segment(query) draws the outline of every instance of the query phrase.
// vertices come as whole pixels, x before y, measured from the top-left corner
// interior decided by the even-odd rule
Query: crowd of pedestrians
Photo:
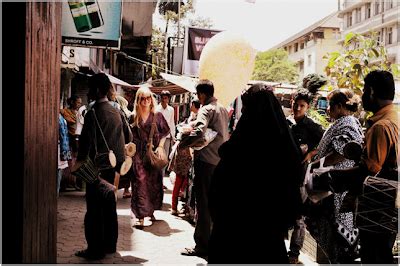
[[[211,263],[300,263],[299,256],[307,229],[318,244],[317,263],[352,263],[361,255],[361,263],[395,263],[391,252],[396,236],[394,232],[372,232],[358,226],[356,200],[362,193],[363,182],[370,175],[397,180],[398,144],[398,116],[393,105],[394,83],[392,73],[385,71],[373,71],[366,76],[362,99],[347,88],[330,91],[327,97],[330,125],[326,130],[307,115],[309,110],[318,107],[318,90],[327,80],[316,74],[308,75],[303,82],[304,87],[292,94],[292,113],[286,118],[272,87],[258,83],[245,90],[240,97],[242,104],[241,115],[234,130],[229,132],[229,114],[214,96],[214,86],[211,80],[200,80],[196,86],[196,98],[191,101],[190,114],[184,121],[178,121],[171,103],[171,92],[161,91],[159,105],[153,92],[144,85],[137,90],[132,111],[127,109],[128,101],[116,93],[106,74],[96,74],[89,78],[89,103],[83,107],[80,97],[71,96],[69,107],[59,113],[59,165],[57,175],[58,191],[63,171],[67,166],[74,168],[89,156],[95,162],[99,153],[113,153],[116,166],[100,169],[97,182],[86,185],[87,212],[84,220],[87,248],[75,254],[88,259],[98,259],[116,251],[118,232],[115,189],[124,189],[124,198],[130,198],[132,215],[137,229],[144,229],[146,217],[155,222],[154,211],[162,209],[164,196],[163,177],[175,174],[172,198],[171,215],[195,215],[194,247],[182,247],[181,255],[204,257]],[[364,148],[361,160],[348,157],[345,151],[348,143],[355,143]],[[137,149],[132,158],[132,166],[127,173],[122,173],[121,167],[127,159],[127,143],[133,143]],[[159,169],[147,161],[150,148],[158,158],[169,158],[169,164]],[[365,110],[375,113],[367,122],[366,132],[355,114],[361,109],[361,102]],[[312,201],[310,195],[316,187],[327,192],[327,196]],[[293,229],[288,252],[283,242],[289,229]],[[178,200],[187,201],[182,211],[178,210]],[[258,218],[261,211],[269,214],[263,219]],[[317,174],[317,168],[331,169]],[[314,170],[311,180],[307,177]]]

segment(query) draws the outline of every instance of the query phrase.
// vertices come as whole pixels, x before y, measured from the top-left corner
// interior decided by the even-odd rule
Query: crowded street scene
[[[7,89],[2,99],[22,99],[22,108],[4,105],[3,110],[13,110],[12,115],[3,113],[2,123],[10,127],[3,131],[3,151],[11,151],[3,159],[3,199],[12,199],[14,204],[2,203],[2,263],[89,264],[171,264],[175,265],[238,264],[400,264],[399,208],[400,204],[398,163],[400,96],[400,0],[306,0],[302,1],[254,0],[166,0],[140,1],[65,0],[58,2],[2,2],[2,15],[12,14],[19,23],[5,29],[3,36],[13,34],[14,42],[5,42],[2,54],[11,65],[3,69],[4,81],[12,83],[13,95]]]

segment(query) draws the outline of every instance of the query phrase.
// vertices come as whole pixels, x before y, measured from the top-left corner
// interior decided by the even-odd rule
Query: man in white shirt
[[[165,154],[169,157],[170,148],[172,143],[175,139],[175,129],[174,109],[173,107],[169,105],[171,94],[168,90],[163,90],[160,95],[161,96],[161,100],[160,104],[158,104],[156,108],[156,112],[161,112],[167,122],[170,129],[170,135],[168,135],[166,140],[164,144]],[[165,174],[166,167],[164,167],[162,172],[164,178]]]

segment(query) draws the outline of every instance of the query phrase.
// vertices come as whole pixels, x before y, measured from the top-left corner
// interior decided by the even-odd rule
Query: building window
[[[356,11],[356,23],[362,22],[361,21],[361,8],[357,8]]]
[[[379,44],[382,40],[381,35],[381,31],[378,31],[377,34],[377,41]]]
[[[311,66],[311,59],[312,57],[310,53],[308,56],[308,61],[307,59],[308,63],[308,66]]]
[[[297,52],[298,50],[298,43],[295,43],[294,46],[294,52]]]
[[[290,55],[291,51],[291,46],[289,46],[288,48],[288,52]]]
[[[302,72],[304,71],[304,61],[300,61],[299,64],[299,71]]]
[[[352,14],[350,11],[347,16],[347,27],[351,27],[352,25]]]
[[[365,19],[369,19],[371,16],[371,3],[367,3],[365,9]]]
[[[376,15],[380,13],[380,0],[376,0],[375,2],[375,6],[374,15]]]
[[[386,4],[386,8],[387,10],[393,8],[393,0],[387,0]]]
[[[300,48],[301,50],[304,49],[304,42],[301,42],[300,44]]]
[[[386,44],[388,45],[393,43],[393,34],[392,27],[388,28],[387,29]]]

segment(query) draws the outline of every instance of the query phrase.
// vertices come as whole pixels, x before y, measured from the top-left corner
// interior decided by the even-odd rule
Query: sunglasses
[[[150,99],[153,97],[149,96],[146,97],[143,96],[139,98],[141,102],[142,101],[147,100],[152,100]]]

